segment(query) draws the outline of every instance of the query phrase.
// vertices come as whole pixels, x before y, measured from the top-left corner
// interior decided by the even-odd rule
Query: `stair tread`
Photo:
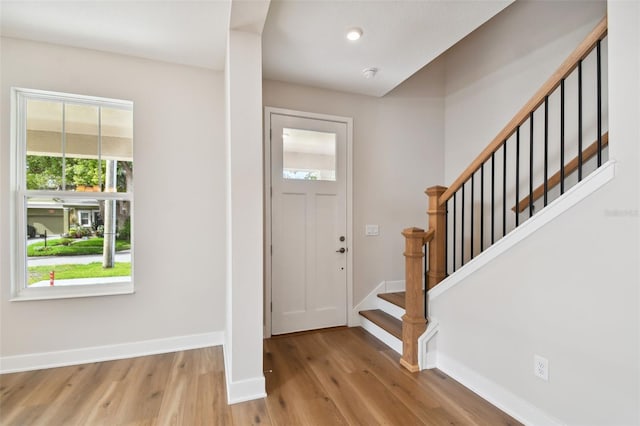
[[[405,301],[405,292],[394,292],[390,293],[382,293],[377,295],[377,297],[382,299],[388,302],[404,309],[406,308]]]
[[[378,309],[362,311],[358,313],[369,320],[400,340],[402,339],[402,322],[396,318],[388,314],[383,311]]]
[[[400,292],[382,293],[377,295],[377,297],[382,299],[399,307],[403,309],[407,308],[406,307],[405,298],[406,293],[404,292]],[[424,289],[423,291],[423,297],[424,295]]]

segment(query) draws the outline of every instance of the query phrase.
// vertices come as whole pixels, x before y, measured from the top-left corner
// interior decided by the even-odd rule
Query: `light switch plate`
[[[379,234],[379,225],[366,225],[365,228],[365,234],[368,236],[378,236]]]

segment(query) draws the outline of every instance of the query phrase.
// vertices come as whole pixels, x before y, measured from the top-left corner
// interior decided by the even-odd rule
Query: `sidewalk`
[[[96,255],[66,256],[29,257],[28,256],[27,263],[28,267],[35,266],[50,265],[73,264],[88,264],[94,262],[101,262],[103,257],[100,253]],[[126,262],[131,262],[131,250],[123,250],[125,251],[117,252],[115,258],[117,263]]]
[[[117,276],[115,277],[91,278],[69,279],[54,280],[54,286],[88,285],[104,284],[109,283],[122,283],[131,281],[131,276]],[[49,279],[45,281],[40,281],[32,284],[28,287],[49,287],[50,285]]]

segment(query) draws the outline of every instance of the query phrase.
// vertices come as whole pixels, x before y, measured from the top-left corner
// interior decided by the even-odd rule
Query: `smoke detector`
[[[378,69],[374,67],[369,67],[371,68],[367,68],[362,71],[363,76],[368,79],[371,79],[375,77],[378,71]]]

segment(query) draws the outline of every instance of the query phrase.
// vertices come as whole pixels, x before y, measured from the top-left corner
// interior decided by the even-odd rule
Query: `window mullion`
[[[102,106],[98,106],[98,163],[97,161],[98,167],[98,184],[102,189],[102,172],[101,165],[102,139],[102,128],[101,124],[102,112]]]
[[[66,192],[66,102],[63,102],[62,115],[62,190]]]

